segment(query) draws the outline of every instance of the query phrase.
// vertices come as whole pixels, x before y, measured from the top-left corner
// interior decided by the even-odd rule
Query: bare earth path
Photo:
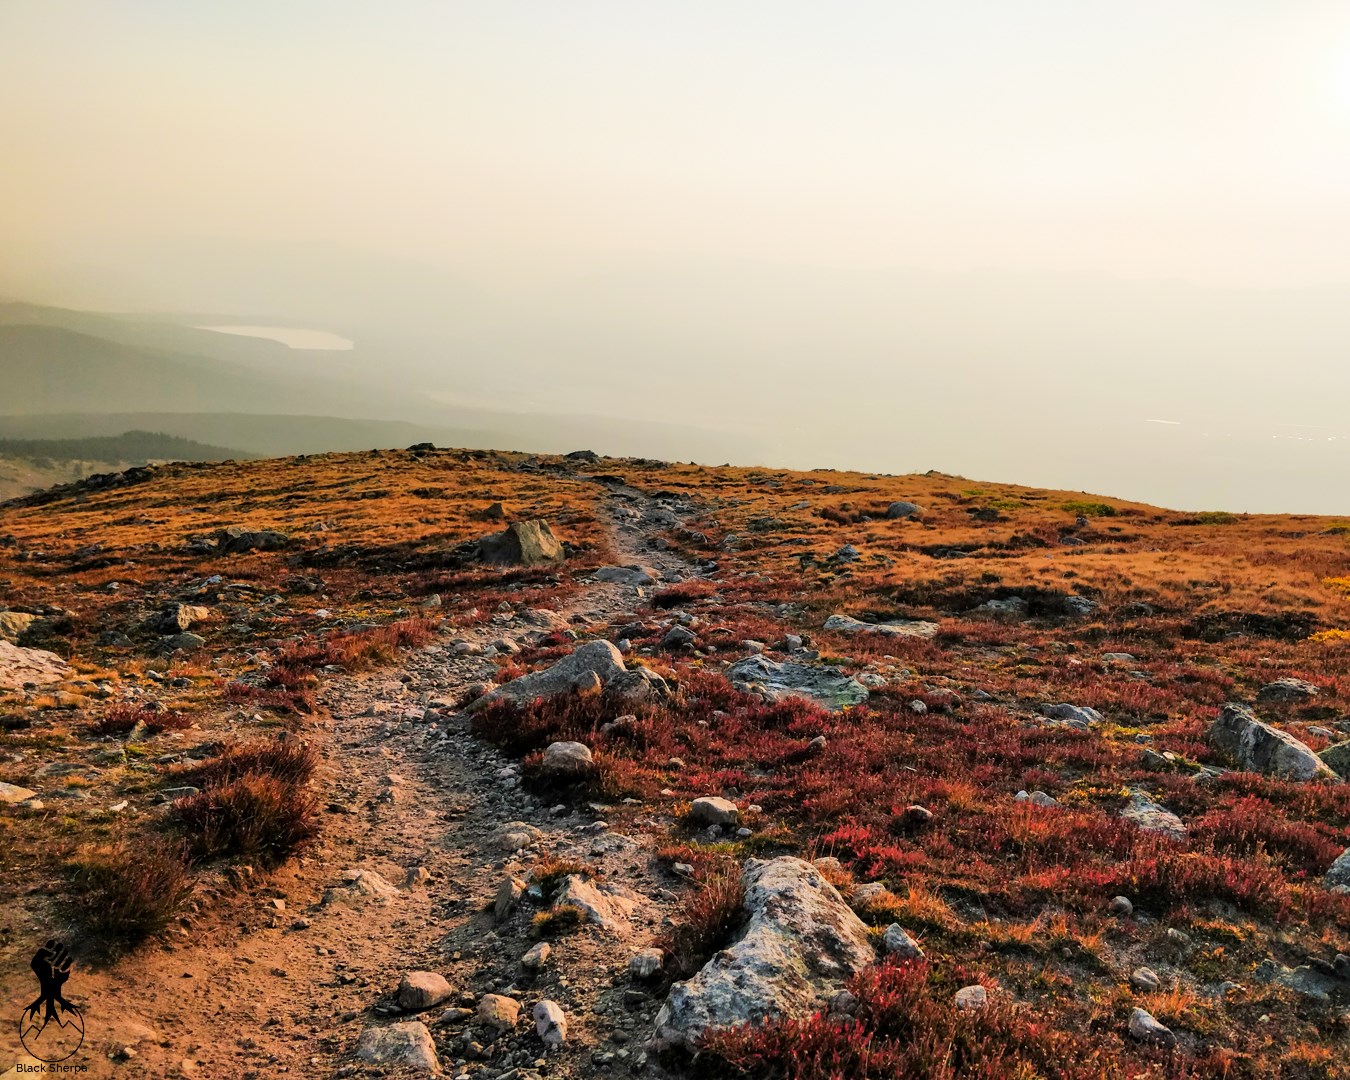
[[[518,787],[516,767],[471,736],[452,706],[468,686],[492,676],[492,659],[457,653],[449,641],[483,644],[535,630],[515,612],[502,612],[486,624],[404,657],[400,667],[327,682],[320,695],[321,710],[301,734],[321,747],[324,762],[315,786],[326,808],[324,832],[316,848],[275,874],[245,879],[164,945],[150,944],[107,971],[76,970],[69,987],[86,1018],[86,1043],[72,1063],[88,1064],[90,1076],[305,1077],[396,1075],[394,1071],[356,1064],[351,1054],[364,1027],[401,1020],[390,1006],[401,974],[419,968],[443,974],[456,992],[446,1005],[472,1007],[485,992],[504,992],[526,1005],[516,1032],[494,1040],[463,1022],[436,1025],[445,1005],[418,1016],[434,1030],[445,1075],[497,1077],[624,1075],[638,1063],[658,1003],[633,986],[626,971],[630,953],[650,943],[674,901],[676,882],[652,862],[652,849],[669,822],[639,818],[630,836],[608,831],[600,813],[584,809],[558,814]],[[608,931],[590,925],[557,941],[545,970],[530,975],[518,961],[531,945],[528,909],[497,925],[490,908],[499,885],[508,874],[522,875],[543,855],[569,855],[601,868],[604,879],[625,884],[645,900],[630,922]],[[615,489],[607,497],[618,563],[654,565],[668,582],[690,576],[691,568],[670,553],[655,550],[635,520],[647,501],[635,492]],[[633,587],[592,581],[561,613],[584,634],[586,625],[604,626],[645,603]],[[545,997],[559,1001],[571,1022],[566,1046],[546,1058],[528,1015],[533,1003]],[[501,823],[525,821],[541,831],[530,848],[508,855],[492,835]],[[395,887],[386,895],[361,895],[346,879],[368,870]],[[32,990],[20,978],[6,979],[5,1005],[15,1017]]]

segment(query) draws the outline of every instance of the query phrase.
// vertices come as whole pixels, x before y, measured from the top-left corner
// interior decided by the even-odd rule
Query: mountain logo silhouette
[[[20,1039],[25,1049],[36,1059],[50,1063],[63,1061],[72,1056],[81,1046],[84,1038],[84,1022],[80,1010],[62,996],[62,989],[69,977],[73,960],[66,945],[51,938],[33,956],[31,966],[39,982],[40,994],[22,1013],[19,1022]]]

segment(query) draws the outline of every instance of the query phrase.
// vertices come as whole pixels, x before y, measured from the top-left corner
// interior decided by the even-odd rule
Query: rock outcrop
[[[718,953],[694,978],[674,984],[656,1019],[655,1047],[694,1049],[704,1032],[714,1027],[728,1027],[800,1016],[820,1008],[854,974],[876,960],[866,927],[815,866],[796,858],[782,857],[767,861],[750,860],[743,873],[748,921],[736,940]]]
[[[1335,773],[1305,744],[1293,736],[1258,719],[1250,709],[1231,703],[1223,706],[1219,718],[1210,726],[1209,737],[1214,746],[1234,760],[1241,768],[1256,772],[1278,775],[1294,780],[1308,780],[1337,777]]]

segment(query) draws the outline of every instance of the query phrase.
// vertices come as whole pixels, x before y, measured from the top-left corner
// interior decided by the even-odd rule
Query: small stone
[[[526,891],[526,883],[514,877],[504,879],[498,889],[494,904],[494,914],[497,922],[502,922],[512,913]]]
[[[961,988],[956,992],[954,1000],[957,1008],[963,1010],[976,1010],[985,1008],[988,1003],[988,992],[984,986],[976,984]]]
[[[551,946],[546,942],[540,942],[527,951],[521,958],[521,965],[528,970],[535,971],[539,970],[547,963],[552,951]]]
[[[1151,969],[1147,967],[1139,967],[1134,970],[1130,977],[1131,984],[1138,989],[1150,992],[1157,990],[1161,984],[1159,976]]]
[[[1174,1047],[1177,1042],[1175,1034],[1144,1009],[1136,1007],[1131,1012],[1128,1029],[1131,1036],[1139,1041],[1165,1047]]]
[[[726,799],[718,797],[702,797],[694,800],[691,806],[690,815],[691,820],[697,823],[712,825],[734,825],[738,823],[739,812],[735,804]]]
[[[567,1020],[561,1007],[555,1002],[545,999],[535,1005],[532,1015],[535,1021],[537,1033],[546,1045],[552,1047],[560,1045],[565,1041],[567,1032]]]
[[[520,1002],[512,998],[496,994],[486,994],[479,1002],[477,1009],[477,1019],[482,1023],[500,1030],[509,1030],[515,1026],[519,1018],[521,1006]]]
[[[883,946],[887,954],[909,959],[921,959],[924,955],[923,950],[913,938],[898,924],[892,923],[887,928],[883,936]]]
[[[406,1011],[414,1012],[425,1010],[443,1002],[451,996],[452,990],[446,979],[439,974],[426,971],[414,971],[404,975],[400,983],[397,996],[398,1004]]]
[[[664,967],[664,952],[658,948],[647,948],[639,951],[630,957],[629,966],[630,974],[639,979],[649,979],[656,975]]]
[[[1133,913],[1133,904],[1127,897],[1119,895],[1110,900],[1109,910],[1112,915],[1123,917],[1130,917]]]

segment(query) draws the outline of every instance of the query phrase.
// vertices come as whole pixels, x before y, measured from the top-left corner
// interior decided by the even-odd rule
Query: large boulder
[[[914,503],[902,500],[893,502],[888,506],[885,517],[889,519],[907,519],[919,516],[922,512],[921,507]]]
[[[775,700],[788,696],[807,697],[834,710],[859,704],[867,700],[869,692],[863,684],[833,668],[772,661],[762,655],[752,655],[727,668],[726,676],[737,688],[757,693]]]
[[[627,673],[622,655],[612,642],[600,639],[583,644],[551,666],[513,680],[478,698],[468,706],[469,712],[475,712],[496,701],[509,700],[520,702],[572,692],[581,687],[592,685],[597,677],[603,688],[615,677]]]
[[[43,685],[59,682],[66,677],[68,669],[66,662],[54,653],[43,650],[18,647],[0,638],[0,690],[18,690],[28,683]]]
[[[1306,745],[1293,736],[1258,719],[1249,708],[1231,703],[1223,706],[1219,718],[1210,726],[1209,737],[1213,745],[1234,760],[1241,768],[1256,772],[1280,775],[1293,780],[1308,780],[1337,777],[1335,773]]]
[[[407,1069],[439,1075],[441,1070],[434,1043],[427,1027],[421,1022],[403,1022],[384,1027],[368,1028],[361,1034],[356,1052],[357,1060],[366,1063]]]
[[[510,524],[504,531],[479,539],[477,546],[478,556],[481,561],[494,565],[527,567],[558,564],[565,560],[565,552],[546,521],[536,519]]]
[[[834,614],[827,619],[823,628],[828,631],[834,631],[851,634],[862,633],[873,633],[886,636],[931,639],[936,635],[939,629],[939,624],[923,620],[901,620],[872,623],[841,614]]]
[[[876,960],[867,929],[815,866],[791,856],[747,863],[743,876],[747,923],[734,942],[721,951],[690,980],[674,984],[656,1019],[654,1047],[695,1049],[706,1030],[804,1016],[820,1008],[852,976]]]

